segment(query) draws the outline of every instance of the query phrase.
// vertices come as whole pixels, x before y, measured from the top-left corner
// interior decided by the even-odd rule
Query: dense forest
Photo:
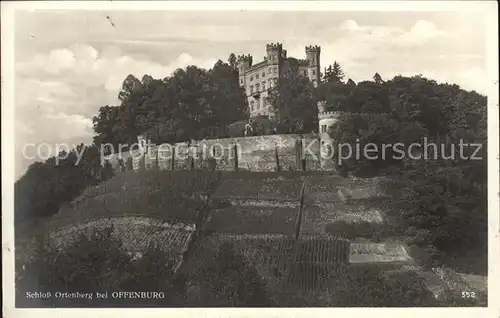
[[[137,135],[144,133],[150,137],[153,143],[177,142],[195,139],[211,138],[228,135],[228,125],[248,117],[244,91],[238,84],[238,75],[235,67],[219,60],[210,70],[201,69],[195,66],[189,66],[185,69],[179,69],[170,76],[161,80],[155,79],[148,75],[144,75],[141,81],[131,74],[126,78],[117,99],[122,103],[118,106],[104,106],[99,109],[99,114],[93,119],[95,132],[94,143],[98,145],[108,143],[115,145],[121,144],[130,144],[136,141]]]
[[[377,157],[351,157],[342,161],[342,168],[361,176],[387,174],[394,182],[396,199],[392,204],[400,207],[395,216],[399,218],[401,227],[405,235],[413,238],[413,243],[428,250],[433,261],[443,261],[464,256],[467,250],[476,252],[475,261],[482,262],[482,271],[486,271],[487,233],[487,98],[477,93],[464,91],[457,85],[443,84],[418,76],[409,78],[398,76],[385,82],[377,73],[372,81],[365,81],[357,84],[338,81],[331,87],[328,82],[323,88],[331,89],[337,93],[329,96],[326,92],[326,98],[332,110],[346,111],[330,134],[337,143],[359,144],[361,149],[370,143],[380,150],[385,145],[399,144],[408,150],[411,144],[422,145],[406,152],[405,156],[399,156],[389,147],[383,159],[380,151]]]
[[[437,258],[443,258],[443,251],[451,254],[464,249],[473,249],[485,255],[487,242],[486,149],[486,97],[451,84],[439,84],[422,76],[406,77],[398,76],[385,82],[379,74],[374,75],[373,80],[356,83],[347,78],[337,61],[327,68],[319,87],[314,88],[307,78],[298,76],[294,69],[296,64],[292,59],[276,86],[269,89],[268,101],[278,115],[277,133],[295,132],[302,133],[317,131],[317,100],[326,100],[331,110],[346,112],[330,133],[336,142],[365,145],[371,143],[378,145],[401,143],[406,146],[427,139],[427,143],[436,143],[439,147],[430,151],[438,160],[393,159],[390,149],[386,159],[349,158],[342,162],[342,168],[360,176],[384,174],[392,178],[398,191],[396,202],[404,207],[398,215],[406,235],[414,237],[415,243],[429,248]],[[52,158],[43,163],[34,163],[15,185],[15,205],[16,221],[52,215],[62,203],[70,201],[87,186],[99,183],[113,175],[107,166],[101,167],[99,149],[101,144],[134,143],[139,133],[146,133],[154,143],[174,142],[195,139],[228,137],[230,124],[248,120],[247,107],[243,89],[239,87],[233,53],[227,63],[219,61],[211,69],[206,70],[193,66],[178,70],[163,79],[155,79],[145,74],[141,80],[129,74],[118,96],[120,104],[115,106],[104,105],[93,119],[95,132],[94,145],[88,146],[81,164],[75,165],[75,154],[71,155],[59,164]],[[475,155],[483,160],[460,159],[459,142],[483,145]],[[470,157],[477,147],[466,147],[461,156]],[[440,145],[444,145],[446,158],[456,154],[454,159],[444,160]]]

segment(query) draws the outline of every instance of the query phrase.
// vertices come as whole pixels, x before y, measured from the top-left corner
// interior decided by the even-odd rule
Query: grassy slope
[[[214,190],[219,180],[228,180],[215,194],[221,197],[245,195],[251,194],[260,199],[273,199],[292,200],[296,198],[300,189],[301,179],[309,180],[316,184],[316,193],[339,189],[338,185],[346,186],[347,179],[333,178],[319,174],[285,172],[279,173],[230,172],[216,173],[180,171],[174,172],[166,171],[162,172],[149,171],[145,172],[129,172],[121,174],[96,187],[87,189],[78,199],[62,208],[59,213],[47,222],[31,223],[17,229],[29,239],[37,234],[72,224],[80,224],[92,219],[116,216],[142,216],[172,223],[194,223],[198,210],[206,203],[201,195]],[[285,298],[278,301],[285,305],[294,305],[305,304],[309,305],[354,306],[365,303],[369,299],[386,304],[380,297],[373,299],[374,290],[383,285],[379,279],[385,270],[376,268],[365,269],[360,265],[353,267],[340,267],[333,265],[314,261],[297,264],[288,267],[287,279],[281,279],[272,284],[275,291],[281,290]],[[249,255],[259,255],[253,263],[264,277],[274,277],[275,269],[266,269],[266,258],[287,259],[287,248],[291,243],[275,237],[258,242],[248,243],[242,239],[234,239],[238,249]],[[420,283],[412,274],[401,272],[397,279],[404,281],[400,289],[400,294],[413,295],[412,290],[419,290]],[[355,294],[356,289],[360,290],[357,296],[346,297],[341,294],[348,291]],[[386,297],[398,299],[402,296],[386,291]],[[427,295],[422,291],[417,296],[429,303]],[[247,223],[246,228],[257,228],[259,224]],[[361,180],[353,183],[357,186],[363,186],[367,183]],[[324,287],[338,286],[331,291],[325,292]],[[201,263],[204,256],[198,256],[196,260]],[[204,251],[210,255],[211,247]],[[335,191],[332,198],[338,199]],[[262,233],[268,231],[260,230],[256,233]],[[239,233],[247,232],[243,228]],[[261,252],[270,249],[267,254]],[[371,292],[367,286],[373,286]],[[212,247],[219,244],[212,242]],[[16,237],[16,248],[19,243]],[[253,258],[247,257],[248,262]]]
[[[301,239],[297,242],[290,237],[275,235],[216,235],[203,238],[199,243],[195,254],[185,269],[191,286],[205,286],[211,278],[199,274],[207,263],[211,262],[218,249],[225,242],[230,242],[235,251],[243,255],[247,263],[255,267],[266,283],[267,289],[273,300],[275,306],[305,307],[310,306],[425,306],[439,305],[417,276],[412,273],[393,270],[402,266],[387,264],[382,265],[372,264],[353,265],[342,263],[334,251],[340,252],[341,248],[338,241],[326,238]],[[219,298],[224,298],[221,291],[212,291],[214,303]],[[392,275],[383,275],[390,270]]]
[[[184,171],[168,172],[145,171],[140,173],[134,172],[124,172],[97,186],[88,188],[74,201],[62,207],[58,213],[50,218],[31,221],[21,225],[16,230],[16,257],[20,264],[32,255],[34,238],[40,238],[48,234],[85,225],[95,225],[108,218],[119,219],[124,217],[156,221],[158,223],[150,229],[157,228],[163,221],[172,224],[192,224],[196,222],[197,212],[207,203],[203,195],[211,191],[216,185],[220,176],[218,172],[190,172]]]
[[[213,210],[210,214],[210,219],[207,225],[207,230],[222,233],[247,234],[285,234],[292,235],[294,230],[295,221],[298,208],[280,207],[274,207],[270,208],[264,207],[240,206],[233,206],[229,208]]]
[[[195,224],[197,212],[205,203],[202,195],[211,191],[218,181],[219,175],[215,173],[178,171],[174,172],[164,171],[160,172],[148,171],[139,173],[133,172],[123,173],[96,187],[90,188],[84,192],[82,196],[60,211],[57,215],[53,217],[50,223],[53,227],[58,227],[85,222],[92,219],[116,216],[138,216],[151,218],[171,223]]]

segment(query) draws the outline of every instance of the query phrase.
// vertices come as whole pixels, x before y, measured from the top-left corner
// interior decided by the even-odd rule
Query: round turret
[[[326,101],[318,101],[317,104],[318,109],[318,113],[322,113],[326,111]]]

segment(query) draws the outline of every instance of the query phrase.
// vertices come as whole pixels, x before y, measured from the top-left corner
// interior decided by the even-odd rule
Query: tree
[[[279,133],[305,133],[310,132],[316,129],[318,121],[317,116],[317,102],[316,91],[308,78],[299,75],[298,68],[298,62],[294,59],[288,59],[288,64],[284,65],[282,73],[277,84],[270,89],[267,100],[277,115]]]
[[[142,257],[136,260],[126,251],[120,238],[113,235],[113,228],[109,227],[104,229],[94,230],[88,235],[82,233],[71,242],[63,246],[57,246],[48,241],[39,241],[33,258],[25,266],[24,270],[17,273],[16,286],[16,305],[22,307],[32,307],[35,303],[36,307],[73,307],[77,305],[88,307],[130,306],[135,305],[145,306],[178,307],[184,306],[183,295],[185,291],[181,277],[175,277],[173,271],[175,262],[172,256],[154,245],[150,245],[142,253]],[[44,299],[30,299],[25,297],[26,293],[33,290],[42,290],[53,294],[57,292],[74,292],[85,293],[103,290],[109,293],[126,291],[133,292],[163,292],[165,297],[158,299],[144,299],[124,298],[118,299],[93,297],[89,299],[59,298],[55,297]]]
[[[194,66],[176,70],[173,75],[162,80],[153,79],[150,75],[144,75],[141,81],[130,75],[125,79],[122,90],[119,95],[121,105],[112,107],[108,106],[100,109],[99,115],[94,118],[94,128],[97,134],[94,139],[97,144],[110,143],[116,146],[120,143],[134,143],[138,134],[147,133],[154,143],[177,142],[193,139],[214,138],[220,138],[229,136],[227,126],[234,122],[248,118],[246,101],[243,89],[239,86],[237,70],[229,64],[218,61],[213,68],[207,71]]]
[[[383,82],[382,78],[381,77],[378,73],[375,73],[374,77],[373,78],[376,84],[382,84]]]
[[[122,90],[119,92],[118,99],[123,102],[130,98],[137,90],[141,89],[142,85],[140,81],[134,76],[132,75],[128,75],[124,81],[122,85]]]
[[[216,253],[213,261],[203,268],[203,277],[208,288],[212,291],[214,299],[209,299],[210,303],[209,305],[213,306],[212,301],[217,301],[219,306],[257,307],[268,307],[272,305],[264,286],[261,282],[258,274],[254,268],[246,264],[241,254],[235,252],[231,243],[223,243]]]
[[[15,198],[14,204],[16,224],[31,219],[50,216],[58,212],[60,206],[64,203],[72,200],[84,190],[87,186],[96,184],[111,177],[114,173],[108,168],[101,166],[101,157],[99,148],[94,145],[88,146],[82,144],[68,153],[57,154],[59,158],[52,157],[44,162],[36,162],[29,167],[27,171],[15,184],[14,192]],[[78,154],[83,154],[78,162]]]
[[[236,57],[234,53],[231,53],[228,59],[228,63],[231,68],[235,70],[237,69],[237,61]]]
[[[328,67],[325,72],[325,74],[323,80],[325,82],[342,82],[345,76],[345,75],[340,65],[336,60],[333,65],[328,66]]]
[[[402,220],[400,226],[415,245],[440,251],[450,255],[458,255],[467,249],[482,251],[482,258],[486,255],[486,241],[487,216],[485,183],[487,160],[460,160],[458,145],[461,141],[467,143],[486,144],[486,98],[474,92],[466,92],[456,85],[440,84],[421,76],[407,77],[398,76],[385,82],[376,74],[373,81],[360,82],[348,92],[342,93],[342,87],[327,82],[319,88],[331,105],[342,96],[350,113],[344,114],[330,132],[337,143],[359,144],[361,149],[369,143],[378,146],[378,157],[374,160],[366,158],[349,158],[342,163],[356,174],[385,174],[392,177],[398,190],[394,202],[403,208],[395,217]],[[420,155],[427,153],[427,160],[411,160],[407,149],[413,142],[425,146],[424,137],[427,144],[435,143],[438,147],[421,150]],[[385,159],[381,157],[383,145],[393,145],[402,144],[403,154],[398,155],[392,147],[385,150]],[[440,147],[445,147],[447,156],[454,154],[456,159],[445,160]],[[463,151],[466,156],[472,155],[473,149]],[[481,157],[486,158],[486,152],[479,151]],[[453,153],[452,143],[456,147]]]

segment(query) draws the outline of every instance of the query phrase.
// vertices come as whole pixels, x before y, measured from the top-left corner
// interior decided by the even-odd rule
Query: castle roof
[[[267,65],[267,60],[263,60],[265,61],[262,61],[253,65],[249,68],[248,69],[249,72],[259,69],[260,69],[267,66],[268,64]]]

